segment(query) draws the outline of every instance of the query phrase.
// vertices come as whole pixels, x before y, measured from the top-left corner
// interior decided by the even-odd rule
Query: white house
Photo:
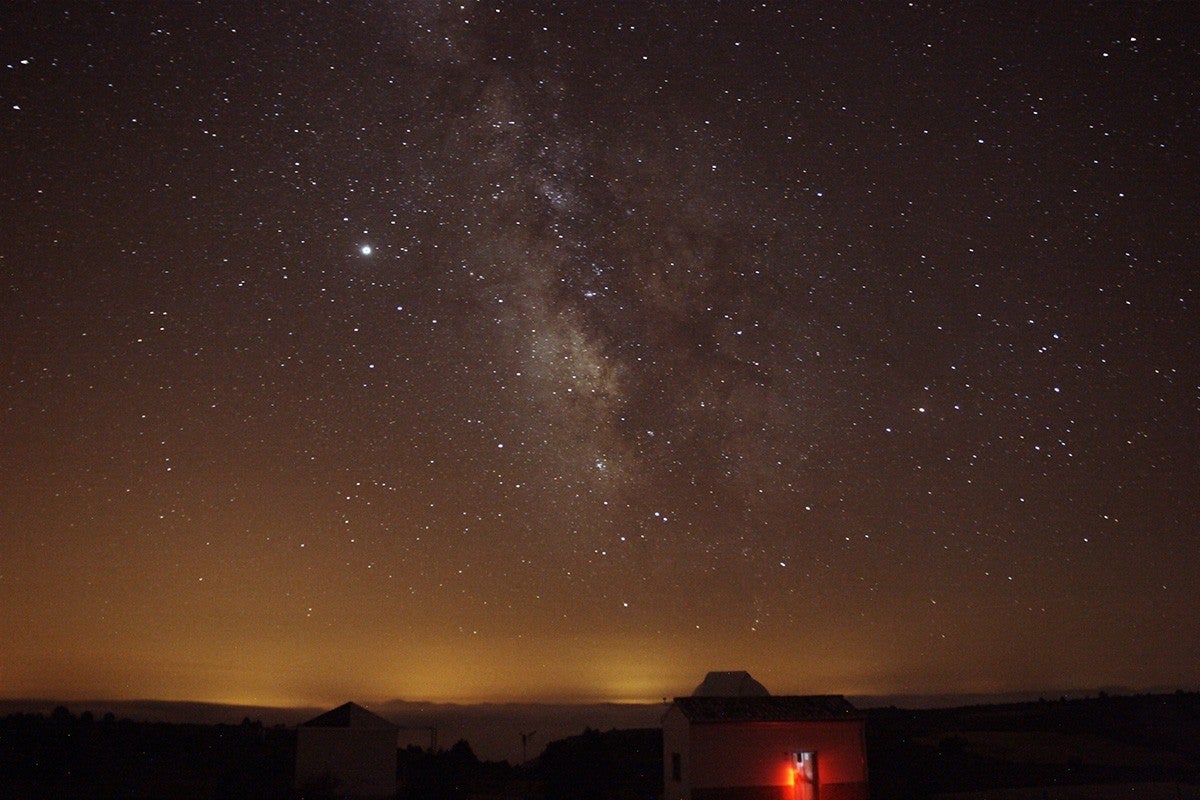
[[[295,787],[301,789],[322,786],[335,790],[339,797],[362,798],[387,798],[396,795],[398,726],[354,703],[349,702],[301,724],[297,729]]]
[[[866,800],[868,788],[865,737],[865,717],[840,695],[770,696],[762,686],[745,672],[711,673],[692,696],[676,698],[663,718],[664,764],[664,800]]]

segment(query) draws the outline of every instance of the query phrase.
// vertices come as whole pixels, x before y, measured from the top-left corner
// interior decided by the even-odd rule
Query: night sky
[[[182,699],[288,705],[380,700],[653,700],[690,691],[708,669],[748,669],[774,693],[954,692],[1200,686],[1200,323],[1200,58],[1192,3],[999,4],[579,2],[422,2],[328,3],[8,3],[0,20],[0,696]]]

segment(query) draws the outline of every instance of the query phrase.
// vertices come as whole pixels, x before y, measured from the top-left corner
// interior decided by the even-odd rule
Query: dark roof
[[[352,702],[348,702],[343,705],[322,714],[303,723],[302,727],[344,728],[367,729],[398,729],[398,726],[384,718]]]
[[[718,697],[766,696],[770,694],[763,685],[756,680],[746,671],[709,671],[700,685],[693,691],[692,696],[697,697]]]
[[[841,695],[816,695],[808,696],[703,697],[676,697],[674,703],[691,722],[699,723],[773,721],[782,722],[816,720],[861,719],[863,715]]]

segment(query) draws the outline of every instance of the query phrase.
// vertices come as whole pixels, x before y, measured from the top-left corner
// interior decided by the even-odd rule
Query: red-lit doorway
[[[800,751],[792,754],[792,768],[794,772],[794,789],[793,800],[818,800],[818,768],[817,753],[813,751]]]

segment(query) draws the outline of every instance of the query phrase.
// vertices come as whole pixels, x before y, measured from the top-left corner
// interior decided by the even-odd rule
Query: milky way
[[[651,699],[688,690],[707,669],[747,668],[778,692],[986,691],[1111,686],[1197,686],[1200,642],[1194,622],[1200,378],[1197,362],[1197,52],[1186,4],[1025,9],[807,4],[413,2],[216,6],[40,3],[4,11],[2,260],[0,510],[0,691],[8,696],[151,697],[282,703],[369,699]]]

